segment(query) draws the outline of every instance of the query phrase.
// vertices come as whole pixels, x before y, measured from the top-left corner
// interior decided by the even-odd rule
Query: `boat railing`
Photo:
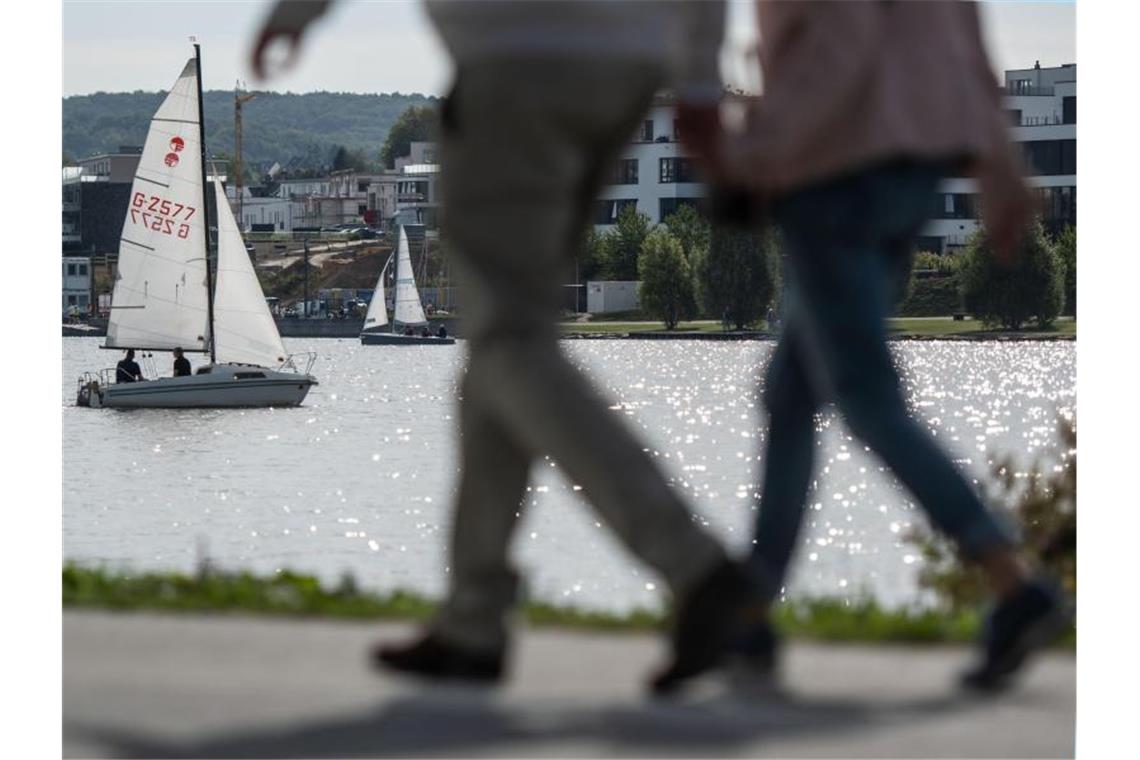
[[[309,374],[317,359],[317,352],[300,352],[289,354],[282,363],[279,369],[282,371],[291,371],[303,374]],[[304,365],[304,369],[300,369],[302,362]]]
[[[108,386],[115,383],[117,368],[112,367],[94,371],[86,371],[81,374],[77,381],[77,387],[80,389],[87,387],[92,383],[96,383],[102,387]]]

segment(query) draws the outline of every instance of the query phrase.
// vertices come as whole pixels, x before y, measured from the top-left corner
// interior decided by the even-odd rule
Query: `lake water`
[[[98,338],[64,338],[61,402],[64,406],[64,558],[130,569],[192,569],[202,553],[220,567],[268,572],[285,567],[335,581],[347,570],[372,590],[411,589],[437,598],[444,589],[448,512],[456,481],[455,403],[464,347],[361,347],[356,340],[286,339],[289,351],[315,350],[320,358],[313,371],[320,381],[300,408],[271,410],[93,410],[74,407],[75,379],[82,371],[114,365],[119,353],[100,350]],[[686,494],[704,522],[733,548],[744,551],[750,542],[764,425],[755,383],[774,345],[767,342],[720,342],[594,340],[563,342],[563,349],[599,384],[621,417],[638,430],[670,479]],[[990,462],[1012,454],[1020,468],[1059,461],[1056,419],[1076,413],[1075,343],[896,342],[914,414],[934,431],[971,478],[987,481]],[[889,606],[922,601],[915,582],[920,560],[901,535],[922,519],[905,491],[849,433],[833,413],[825,413],[819,426],[818,475],[788,590],[790,595],[871,595]],[[624,552],[552,462],[537,463],[514,550],[534,597],[614,612],[661,605],[659,581]]]

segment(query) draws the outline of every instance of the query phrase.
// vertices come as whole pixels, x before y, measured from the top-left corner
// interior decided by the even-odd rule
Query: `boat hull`
[[[378,332],[374,333],[361,333],[359,337],[362,345],[450,345],[455,343],[455,339],[451,337],[442,338],[437,336],[410,336],[385,332]]]
[[[80,387],[77,405],[97,408],[218,408],[285,407],[300,405],[312,386],[318,383],[308,374],[278,371],[252,365],[223,364],[210,366],[207,372],[188,376],[162,378],[137,382],[104,384],[92,382]]]

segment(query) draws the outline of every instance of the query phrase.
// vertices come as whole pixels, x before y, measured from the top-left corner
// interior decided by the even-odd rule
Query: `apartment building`
[[[1010,137],[1024,153],[1028,181],[1042,199],[1044,225],[1053,232],[1076,221],[1076,64],[1046,67],[1036,64],[1031,68],[1005,71],[1002,89],[1004,105],[1010,120]],[[706,194],[703,184],[697,181],[692,160],[686,154],[677,137],[673,101],[667,96],[657,97],[634,136],[622,152],[596,202],[592,221],[600,232],[612,226],[623,208],[631,206],[648,215],[652,223],[660,223],[680,205],[701,205]],[[974,179],[952,178],[943,183],[917,245],[920,249],[941,252],[962,248],[979,224],[978,191]]]

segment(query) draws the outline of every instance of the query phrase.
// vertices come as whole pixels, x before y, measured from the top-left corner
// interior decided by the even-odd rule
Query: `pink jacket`
[[[745,133],[727,138],[722,156],[729,178],[768,192],[786,190],[890,158],[965,159],[975,164],[1012,162],[999,90],[984,50],[975,4],[955,1],[914,2],[882,0],[850,2],[758,0],[764,94],[750,104]]]

